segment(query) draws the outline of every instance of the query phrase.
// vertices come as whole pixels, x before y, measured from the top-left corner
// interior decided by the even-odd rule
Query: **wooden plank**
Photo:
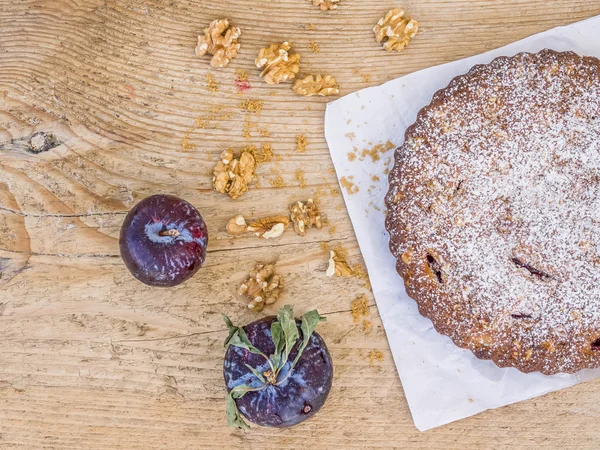
[[[360,278],[326,278],[327,253],[322,246],[344,245],[354,265],[362,262],[323,137],[322,119],[327,99],[295,97],[288,85],[266,86],[252,63],[261,46],[288,39],[302,55],[303,71],[335,75],[344,94],[426,67],[482,52],[556,26],[600,14],[599,2],[587,0],[404,1],[402,6],[421,23],[421,32],[402,54],[387,54],[374,42],[371,26],[397,2],[344,0],[335,12],[323,12],[304,0],[161,1],[157,0],[0,0],[0,331],[0,448],[55,449],[342,448],[459,448],[598,447],[599,382],[593,382],[473,417],[423,434],[414,428],[370,290]],[[335,364],[335,381],[329,401],[316,419],[289,430],[255,429],[247,434],[226,428],[222,366],[224,329],[219,313],[226,312],[240,323],[255,318],[231,293],[256,261],[276,260],[287,285],[283,298],[267,312],[289,302],[300,312],[315,307],[329,318],[320,331],[328,342]],[[171,290],[147,288],[134,280],[119,261],[118,229],[127,210],[142,197],[164,191],[185,197],[202,211],[211,233],[207,266],[189,282]],[[253,217],[285,211],[291,202],[317,195],[331,226],[299,238],[290,230],[274,243],[251,237],[231,239],[224,230],[227,220],[238,212]],[[235,203],[211,189],[211,171],[222,148],[271,143],[277,158],[258,167],[259,185]],[[229,17],[243,30],[241,54],[224,70],[211,70],[207,60],[194,57],[195,36],[214,18]],[[350,316],[350,302],[363,292],[368,295],[374,327],[368,334]],[[62,145],[38,156],[22,151],[29,137],[37,131],[53,132]],[[242,95],[234,86],[236,68],[247,71],[252,88]],[[263,99],[263,112],[249,115],[238,106],[245,99]],[[384,352],[384,361],[371,366],[368,355],[373,348]],[[306,153],[295,152],[297,134],[308,137]],[[216,93],[207,89],[207,73],[212,74],[220,87]],[[286,185],[276,189],[270,182],[279,174]],[[252,123],[251,139],[244,138],[244,123]],[[309,50],[310,40],[319,43],[318,55]],[[296,179],[298,169],[304,172],[306,186]],[[202,129],[194,124],[197,117],[209,123]],[[191,147],[181,148],[185,137]]]

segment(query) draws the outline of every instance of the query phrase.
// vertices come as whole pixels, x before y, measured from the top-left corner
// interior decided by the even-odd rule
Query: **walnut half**
[[[324,76],[320,75],[312,76],[314,75],[309,75],[304,78],[296,80],[293,86],[293,92],[298,95],[307,96],[315,96],[313,95],[326,96],[335,95],[339,93],[339,87],[334,77],[328,75]]]
[[[243,296],[249,301],[248,308],[258,312],[262,311],[265,305],[273,304],[279,297],[283,289],[283,278],[279,275],[274,274],[275,268],[274,264],[257,264],[253,270],[249,272],[249,277],[238,287],[238,294]]]
[[[291,205],[290,208],[291,218],[294,225],[294,229],[297,234],[301,236],[305,235],[307,229],[311,228],[312,226],[316,226],[317,229],[321,229],[323,225],[321,216],[317,206],[312,199],[308,199],[306,203],[298,201]]]
[[[414,20],[404,17],[405,12],[401,9],[393,9],[388,12],[385,17],[381,18],[375,26],[373,30],[375,34],[376,40],[379,43],[385,40],[384,47],[388,52],[394,50],[399,51],[405,48],[417,33],[418,29],[418,22]]]
[[[220,159],[214,169],[213,183],[216,190],[222,193],[227,193],[233,201],[239,197],[248,190],[248,185],[254,177],[254,173],[256,165],[254,157],[247,151],[242,152],[239,158],[235,158],[232,150],[229,149],[222,152]]]
[[[288,228],[290,224],[289,218],[285,216],[273,216],[271,217],[263,218],[251,223],[248,227],[248,231],[254,232],[259,237],[266,239],[279,237],[283,234],[284,230]]]
[[[287,42],[279,44],[272,44],[268,47],[260,50],[258,57],[255,61],[256,67],[263,70],[260,75],[267,84],[277,84],[294,79],[299,70],[300,55],[291,51],[291,44]]]
[[[334,275],[344,277],[348,277],[352,276],[353,272],[344,257],[332,250],[330,254],[329,264],[325,274],[329,277],[333,277]]]
[[[237,55],[241,45],[238,41],[241,32],[239,28],[231,25],[229,19],[220,19],[212,22],[204,31],[203,35],[198,36],[198,42],[195,51],[196,55],[201,57],[207,54],[213,55],[211,62],[211,66],[220,68],[225,67],[229,64],[230,60]]]

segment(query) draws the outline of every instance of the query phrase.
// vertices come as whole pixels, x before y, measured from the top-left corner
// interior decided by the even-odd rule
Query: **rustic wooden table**
[[[323,114],[327,99],[294,97],[288,85],[268,86],[260,81],[253,62],[260,46],[289,39],[302,55],[303,71],[336,75],[343,95],[416,70],[486,51],[541,31],[599,14],[600,4],[597,0],[403,0],[343,0],[338,10],[324,13],[305,0],[0,0],[0,420],[0,448],[40,449],[369,448],[599,448],[600,380],[493,411],[420,434],[414,427],[370,291],[361,278],[326,278],[327,246],[344,245],[353,264],[363,264],[323,137]],[[257,317],[232,295],[236,286],[256,261],[276,260],[287,285],[282,300],[267,313],[288,302],[296,305],[297,313],[315,307],[329,319],[319,330],[328,342],[336,366],[331,397],[317,417],[296,428],[285,430],[256,429],[247,433],[226,428],[222,359],[225,330],[219,313],[226,312],[241,324]],[[132,278],[119,259],[118,230],[126,212],[141,198],[162,191],[186,198],[202,211],[211,233],[207,264],[190,282],[173,289],[150,289]],[[240,213],[253,217],[285,211],[289,203],[317,195],[331,226],[299,238],[290,228],[279,240],[267,241],[253,237],[229,238],[224,228],[228,218]],[[211,189],[211,170],[223,148],[271,143],[277,158],[258,167],[259,186],[235,202]],[[215,70],[193,53],[197,34],[213,19],[227,16],[243,29],[242,51],[227,69]],[[421,31],[410,47],[400,54],[388,54],[374,41],[371,27],[387,10],[400,5],[421,22]],[[350,301],[366,292],[374,328],[368,332],[350,316]],[[52,133],[61,145],[37,156],[24,151],[33,132]],[[239,102],[248,99],[265,101],[262,113],[254,115],[240,109]],[[235,87],[236,69],[247,71],[252,89],[242,94]],[[296,135],[307,136],[306,153],[296,153]],[[383,351],[383,361],[369,361],[372,349]],[[217,93],[208,88],[207,73],[213,75]],[[311,40],[321,48],[317,55],[310,50]],[[304,172],[304,181],[296,179],[297,169]],[[280,175],[283,187],[272,186]]]

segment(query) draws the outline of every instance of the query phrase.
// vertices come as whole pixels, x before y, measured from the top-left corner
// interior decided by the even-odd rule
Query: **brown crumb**
[[[248,112],[256,114],[260,114],[263,108],[263,103],[265,103],[261,100],[256,100],[246,99],[248,100],[241,101],[239,104],[240,109],[241,109]]]
[[[317,28],[317,26],[313,23],[307,23],[309,24],[305,24],[305,29],[311,31],[316,30]]]
[[[271,135],[270,131],[268,129],[264,128],[258,128],[257,130],[259,134],[263,137],[270,137]]]
[[[270,143],[264,143],[259,150],[255,145],[249,145],[241,148],[241,151],[250,153],[254,158],[257,163],[270,162],[273,158],[273,151],[272,147]]]
[[[329,253],[329,245],[325,242],[320,242],[320,244],[319,244],[322,251]]]
[[[356,193],[360,191],[359,190],[358,186],[356,186],[353,182],[348,180],[349,179],[344,176],[340,179],[340,183],[343,188],[345,188],[349,195],[357,194]]]
[[[190,142],[189,139],[191,133],[192,133],[193,129],[193,128],[185,134],[183,138],[181,143],[181,147],[182,151],[187,151],[194,150],[196,149],[196,145]]]
[[[369,354],[369,363],[371,367],[375,366],[376,361],[377,362],[382,362],[384,359],[384,353],[379,350],[372,350]]]
[[[354,323],[358,323],[362,317],[369,316],[370,312],[365,293],[361,295],[361,296],[352,301],[351,306],[351,312],[354,322]]]
[[[355,160],[356,158],[356,154],[352,152],[348,152],[347,155],[348,160],[351,162]]]
[[[364,333],[368,333],[372,330],[373,326],[373,323],[369,320],[365,320],[367,319],[363,320],[363,331]]]
[[[307,144],[307,140],[306,135],[302,134],[296,136],[296,152],[300,153],[304,153],[306,150]]]
[[[272,186],[276,188],[284,187],[285,185],[285,183],[283,179],[280,175],[277,175],[276,177],[270,180],[269,181]]]
[[[360,264],[355,264],[352,268],[353,275],[357,278],[365,283],[365,288],[369,290],[371,290],[371,286],[369,277],[367,272],[364,267]]]
[[[340,195],[340,193],[339,189],[332,189],[331,191],[331,195],[334,197],[336,197]]]
[[[346,133],[345,136],[351,141],[353,141],[356,137],[355,133],[351,132],[353,133]]]
[[[369,74],[361,74],[362,81],[366,83],[370,82],[371,78],[371,75]]]
[[[246,81],[250,78],[249,77],[247,73],[243,70],[239,68],[237,68],[235,74],[236,72],[236,79],[241,82]]]
[[[371,180],[372,178],[373,183],[374,182],[380,181],[380,178],[376,175],[372,175]]]
[[[295,174],[296,180],[300,182],[300,186],[301,188],[305,188],[306,186],[305,174],[304,173],[302,170],[296,170],[296,176]]]
[[[329,233],[331,236],[335,235],[336,231],[337,231],[337,227],[334,225],[330,225],[329,228]]]
[[[319,44],[315,41],[312,40],[310,41],[308,46],[314,54],[318,54],[320,50]]]
[[[208,72],[206,76],[207,80],[207,86],[209,91],[212,92],[217,92],[219,88],[219,86],[213,75],[209,73]]]

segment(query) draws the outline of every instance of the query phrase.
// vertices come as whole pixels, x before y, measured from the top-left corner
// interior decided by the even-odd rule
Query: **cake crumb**
[[[370,312],[365,293],[361,295],[351,302],[351,312],[354,322],[354,323],[358,323],[362,317],[368,316]]]
[[[371,75],[369,74],[361,74],[362,81],[366,83],[370,82],[371,78]]]
[[[311,31],[313,31],[317,29],[317,26],[313,23],[307,23],[309,24],[305,24],[305,29]]]
[[[369,354],[369,363],[371,367],[375,366],[376,361],[377,362],[382,362],[384,359],[384,353],[379,350],[372,350]]]
[[[312,40],[310,41],[308,46],[314,54],[318,54],[320,51],[320,47],[318,43],[316,41]]]
[[[322,251],[329,253],[329,245],[325,242],[320,242],[319,244]]]
[[[296,152],[300,153],[304,153],[306,150],[307,144],[307,140],[306,135],[302,134],[296,136]]]
[[[371,180],[372,178],[373,183],[374,182],[380,181],[380,178],[376,175],[372,175]]]
[[[182,151],[187,151],[194,150],[196,149],[196,145],[190,142],[189,139],[192,130],[189,130],[184,136],[181,143],[181,147]]]
[[[352,162],[353,161],[356,159],[356,154],[352,152],[348,152],[347,155],[348,161]]]
[[[265,103],[261,100],[253,100],[249,99],[247,100],[241,101],[239,104],[240,109],[244,110],[245,111],[256,114],[260,114],[263,108],[263,103]]]
[[[355,133],[353,132],[349,133],[346,133],[345,136],[351,141],[353,141],[356,137]]]
[[[239,93],[241,93],[245,92],[250,89],[251,89],[251,87],[248,74],[243,70],[239,68],[235,71],[236,75],[235,84],[237,88]]]
[[[285,183],[283,179],[280,175],[278,175],[274,178],[269,180],[269,181],[271,185],[272,186],[276,188],[284,187],[285,185]]]
[[[306,188],[306,184],[305,175],[303,171],[301,170],[296,170],[296,180],[300,182],[300,187],[302,188]]]
[[[328,229],[331,236],[335,235],[335,234],[337,230],[337,226],[335,225],[330,225]]]
[[[345,176],[344,176],[340,179],[340,183],[342,187],[346,189],[348,195],[352,195],[357,193],[359,190],[358,186],[357,186]]]
[[[363,320],[362,328],[363,326],[363,331],[366,335],[368,333],[372,330],[373,326],[373,323],[369,320],[364,319],[366,320]]]
[[[206,76],[207,80],[207,86],[209,91],[212,92],[216,92],[219,90],[219,86],[216,80],[212,74],[208,73],[207,74]]]

